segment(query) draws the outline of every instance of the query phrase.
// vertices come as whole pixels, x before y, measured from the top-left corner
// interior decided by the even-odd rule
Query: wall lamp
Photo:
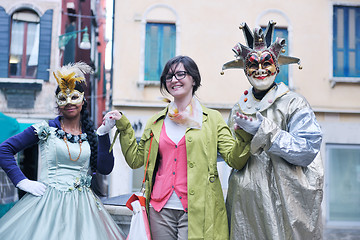
[[[78,33],[84,32],[82,40],[80,44],[79,43],[79,48],[82,49],[87,50],[91,48],[89,37],[87,25],[84,29],[77,31],[69,32],[59,36],[59,48],[63,50],[68,42],[69,42],[71,38],[76,39]]]

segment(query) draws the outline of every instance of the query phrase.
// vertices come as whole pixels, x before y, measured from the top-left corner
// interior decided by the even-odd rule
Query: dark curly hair
[[[90,164],[92,172],[96,172],[97,166],[97,156],[98,142],[95,127],[93,122],[90,117],[90,115],[87,109],[87,102],[88,101],[84,100],[84,104],[81,111],[81,121],[82,127],[84,131],[87,135],[88,141],[91,149]]]
[[[90,117],[89,111],[87,110],[87,106],[88,104],[84,97],[84,103],[82,107],[82,109],[80,113],[81,117],[81,124],[83,132],[87,134],[87,138],[90,146],[91,151],[90,162],[91,171],[96,173],[97,165],[97,156],[98,142],[95,127],[93,122]],[[79,91],[80,92],[84,92],[84,89],[80,83],[76,82],[76,84],[75,89]],[[60,91],[60,90],[59,86],[58,86],[55,92],[56,96]]]

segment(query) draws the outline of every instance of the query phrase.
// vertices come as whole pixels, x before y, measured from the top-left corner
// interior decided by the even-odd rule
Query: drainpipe
[[[115,10],[115,0],[113,0],[113,5],[112,22],[112,38],[111,55],[111,60],[110,77],[110,87],[109,104],[109,110],[112,110],[113,92],[113,71],[114,47],[114,28]]]

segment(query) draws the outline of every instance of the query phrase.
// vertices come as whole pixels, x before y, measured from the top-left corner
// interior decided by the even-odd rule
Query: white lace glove
[[[256,115],[257,119],[254,120],[254,119],[245,115],[241,114],[237,112],[236,116],[235,114],[234,116],[235,126],[236,124],[235,128],[238,127],[249,133],[253,135],[255,135],[261,124],[263,120],[263,117],[260,112],[257,112]]]
[[[110,119],[110,117],[106,117],[103,122],[101,126],[97,129],[97,134],[100,136],[104,135],[110,132],[111,130],[115,125],[116,120],[114,118]]]
[[[42,196],[44,193],[46,189],[46,185],[45,185],[42,183],[37,181],[33,181],[26,178],[26,179],[21,180],[16,186],[18,188],[35,196]]]

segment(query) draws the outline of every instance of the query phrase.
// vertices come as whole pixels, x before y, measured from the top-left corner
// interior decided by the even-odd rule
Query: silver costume
[[[323,167],[319,152],[322,138],[322,133],[320,127],[310,106],[306,100],[298,94],[289,90],[287,86],[281,83],[269,90],[262,100],[257,100],[252,93],[252,89],[248,90],[233,107],[229,119],[230,129],[234,130],[234,122],[233,115],[237,112],[254,117],[258,110],[264,117],[260,127],[251,142],[251,155],[245,167],[240,170],[233,169],[229,179],[229,185],[226,203],[230,228],[230,239],[313,239],[322,239],[322,225],[321,204],[323,196]]]

